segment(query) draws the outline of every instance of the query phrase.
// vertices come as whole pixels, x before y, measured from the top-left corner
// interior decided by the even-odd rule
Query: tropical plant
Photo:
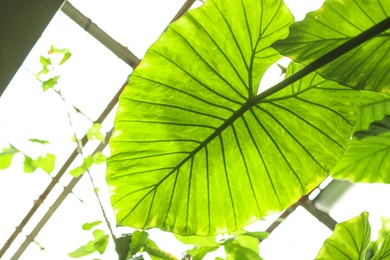
[[[271,213],[285,209],[314,188],[330,174],[334,178],[356,181],[389,183],[390,117],[390,16],[390,2],[386,0],[327,0],[319,10],[308,13],[303,21],[296,23],[282,0],[208,0],[199,8],[191,11],[170,26],[152,46],[130,78],[130,84],[122,93],[115,123],[115,130],[110,142],[111,156],[108,160],[107,181],[112,191],[111,200],[119,224],[143,229],[155,227],[184,236],[210,236],[239,230],[246,225]],[[268,68],[284,56],[291,58],[284,80],[270,88],[264,89],[261,81]],[[359,228],[350,233],[353,241],[359,236],[365,237],[361,250],[367,246],[367,220],[364,213],[356,222],[364,218],[364,229]],[[385,239],[382,252],[376,259],[383,259],[390,239]],[[318,259],[331,259],[326,256],[328,240]],[[342,223],[332,237],[340,238]]]
[[[183,259],[203,259],[209,253],[223,246],[227,259],[261,259],[257,245],[269,235],[265,232],[249,232],[242,230],[244,226],[270,214],[284,210],[317,187],[329,174],[336,179],[348,179],[354,182],[373,182],[390,183],[389,171],[390,131],[390,2],[386,0],[326,0],[321,8],[308,14],[303,21],[297,23],[282,0],[208,0],[199,8],[191,11],[170,26],[152,46],[130,78],[130,83],[121,95],[114,132],[110,142],[111,156],[108,160],[107,181],[112,191],[111,201],[117,217],[117,224],[142,229],[116,239],[102,207],[103,213],[110,235],[96,227],[102,220],[84,224],[82,228],[91,232],[94,238],[68,255],[74,258],[104,252],[111,236],[115,242],[119,259],[142,259],[140,252],[146,252],[153,259],[177,259],[161,249],[150,239],[146,229],[154,227],[174,233],[179,241],[194,246]],[[390,259],[390,240],[387,226],[383,227],[379,240],[369,245],[371,231],[367,213],[363,212],[360,216],[336,225],[333,235],[326,240],[316,259]],[[65,101],[56,85],[60,75],[53,74],[51,59],[43,56],[39,59],[44,68],[35,76],[40,80],[44,91],[52,89]],[[283,72],[285,79],[270,88],[266,87],[266,71],[284,56],[293,60]],[[49,173],[53,170],[55,156],[47,152],[45,157],[31,158],[25,155],[24,168],[27,173],[39,168]],[[69,172],[75,178],[89,172],[90,165],[103,163],[106,158],[99,151],[90,155],[82,155],[82,164]],[[11,145],[0,153],[0,170],[9,167],[14,154],[22,153]],[[89,140],[106,141],[100,123],[92,123],[87,135]],[[59,66],[72,56],[69,50],[52,47],[49,53],[63,55]],[[74,139],[81,154],[82,144],[75,134]],[[227,238],[216,240],[216,235],[227,233]],[[44,144],[44,140],[30,139],[34,142]],[[96,187],[94,192],[101,203]]]

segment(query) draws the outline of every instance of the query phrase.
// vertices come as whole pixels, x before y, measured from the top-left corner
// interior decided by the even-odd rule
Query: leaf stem
[[[109,221],[106,213],[102,203],[95,184],[89,169],[87,169],[86,172],[89,177],[90,180],[93,187],[94,193],[98,201],[102,214],[110,233],[115,245],[116,240],[116,236],[114,234],[110,221]],[[70,113],[67,109],[68,120],[71,127],[72,127],[74,136],[76,140],[78,154],[79,153],[85,161],[85,157],[86,158],[83,153],[83,145],[80,139],[77,138],[75,129],[72,121]],[[64,104],[68,104],[59,89],[54,91],[59,95],[62,100]],[[72,107],[75,109],[74,105]],[[77,109],[76,112],[78,112]]]
[[[247,100],[254,105],[259,103],[260,101],[292,84],[318,69],[331,62],[376,36],[390,28],[390,16],[374,26],[353,38],[344,43],[338,47],[327,53],[322,56],[299,71],[295,73],[281,82],[255,96],[252,100]]]

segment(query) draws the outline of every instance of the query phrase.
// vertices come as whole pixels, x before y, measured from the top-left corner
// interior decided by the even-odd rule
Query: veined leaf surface
[[[372,259],[373,260],[381,260],[390,259],[390,238],[389,233],[384,240],[381,244],[381,245],[379,249],[376,253]]]
[[[337,224],[333,233],[325,242],[318,255],[315,260],[335,260],[333,259],[342,260],[351,260],[349,259],[364,260],[365,258],[366,250],[369,244],[371,235],[371,229],[370,225],[368,221],[368,212],[363,212],[360,216],[356,217],[344,222]]]
[[[359,98],[358,91],[325,80],[314,73],[271,96],[263,100],[256,95],[260,79],[268,67],[280,57],[270,46],[274,41],[287,35],[287,27],[292,21],[292,16],[281,0],[247,1],[233,0],[229,1],[209,0],[201,8],[191,11],[171,26],[151,48],[131,77],[130,84],[121,95],[113,136],[110,142],[112,156],[108,160],[107,180],[112,192],[111,199],[119,224],[140,228],[156,227],[184,235],[212,235],[241,229],[245,225],[273,212],[282,210],[297,200],[301,195],[310,191],[324,179],[345,149],[355,118],[354,109]],[[293,64],[288,68],[287,76],[298,70],[300,66]]]
[[[273,45],[277,49],[283,54],[291,58],[295,61],[306,65],[318,59],[318,58],[384,20],[387,19],[387,27],[390,27],[390,1],[386,0],[327,0],[319,10],[308,13],[305,19],[301,22],[296,23],[291,26],[289,35],[287,39],[280,41]],[[388,92],[390,88],[390,31],[389,29],[370,40],[318,70],[321,75],[326,78],[331,79],[343,84],[360,89],[368,89],[383,92]]]
[[[390,168],[390,162],[389,158],[390,152],[390,95],[372,92],[363,91],[362,96],[363,104],[360,109],[360,113],[355,126],[355,132],[352,140],[345,154],[340,161],[332,171],[331,174],[333,178],[344,179],[346,178],[355,182],[373,182],[390,183],[390,178],[389,174]]]

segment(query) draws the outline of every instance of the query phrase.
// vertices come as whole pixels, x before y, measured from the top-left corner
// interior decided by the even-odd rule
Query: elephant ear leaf
[[[210,236],[236,230],[272,212],[283,210],[314,188],[326,177],[346,148],[356,116],[355,110],[359,101],[360,92],[324,79],[314,72],[272,95],[257,94],[260,80],[267,68],[282,56],[270,46],[274,42],[288,35],[288,27],[293,21],[292,16],[282,0],[208,0],[203,6],[190,12],[168,27],[166,31],[149,50],[141,63],[131,76],[129,85],[122,93],[115,123],[115,130],[110,141],[111,156],[108,160],[107,181],[111,190],[111,199],[116,215],[118,224],[141,228],[155,227],[187,236],[191,235]],[[286,78],[302,69],[301,65],[291,63],[286,72]]]
[[[370,225],[368,221],[368,212],[363,212],[360,216],[356,217],[344,222],[337,224],[333,233],[324,243],[323,247],[321,248],[316,260],[332,260],[336,259],[341,260],[348,260],[353,259],[360,260],[364,260],[365,254],[370,241],[371,235],[371,229]]]
[[[300,63],[307,65],[316,60],[323,55],[353,38],[364,33],[371,33],[376,36],[370,40],[318,70],[319,73],[325,78],[335,80],[341,84],[347,85],[359,89],[367,89],[382,92],[388,92],[390,88],[390,75],[389,71],[390,57],[390,1],[386,0],[369,1],[365,0],[344,0],[340,1],[332,0],[327,0],[319,10],[307,14],[305,20],[294,24],[290,28],[290,33],[287,39],[276,42],[273,46],[283,54]]]
[[[390,178],[389,174],[390,168],[390,162],[389,158],[390,148],[390,95],[366,91],[362,91],[362,105],[360,108],[360,113],[355,126],[353,137],[345,154],[340,161],[332,171],[331,174],[333,178],[344,179],[348,179],[355,182],[373,182],[390,183]]]

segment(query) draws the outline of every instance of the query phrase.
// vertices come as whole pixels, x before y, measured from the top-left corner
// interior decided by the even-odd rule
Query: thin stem
[[[98,201],[101,211],[114,243],[115,245],[116,237],[113,231],[110,221],[109,221],[106,213],[104,208],[97,190],[98,190],[95,184],[89,169],[87,169],[86,172],[89,177],[90,180],[94,190],[94,193]],[[80,139],[77,138],[75,129],[72,121],[70,111],[66,110],[68,116],[68,120],[71,127],[72,127],[74,136],[76,140],[77,148],[78,153],[81,155],[84,161],[86,157],[84,156],[83,149],[83,145]],[[55,90],[53,89],[60,97],[66,107],[67,102],[61,93],[60,90]]]

